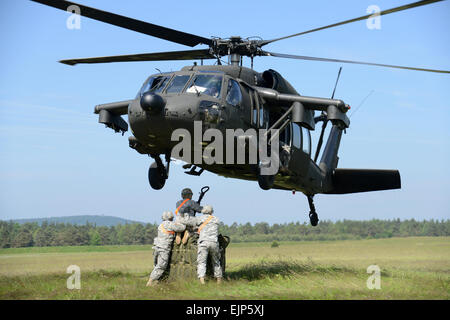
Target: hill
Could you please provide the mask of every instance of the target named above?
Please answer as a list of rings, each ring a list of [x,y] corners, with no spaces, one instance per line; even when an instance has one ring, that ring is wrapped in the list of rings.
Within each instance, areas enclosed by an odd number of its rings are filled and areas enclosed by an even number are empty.
[[[94,224],[97,226],[105,226],[109,227],[114,226],[121,224],[121,225],[139,223],[144,224],[143,222],[135,221],[130,220],[112,216],[94,215],[76,215],[78,216],[55,217],[40,218],[24,219],[17,219],[11,220],[20,224],[29,223],[38,223],[38,225],[42,225],[45,220],[49,223],[60,223],[76,225],[84,225],[87,223]]]

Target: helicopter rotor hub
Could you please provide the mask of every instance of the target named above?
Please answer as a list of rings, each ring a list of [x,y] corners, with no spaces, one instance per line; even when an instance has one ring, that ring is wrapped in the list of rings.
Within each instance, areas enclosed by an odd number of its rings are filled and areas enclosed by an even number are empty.
[[[243,39],[237,36],[233,36],[228,39],[224,39],[220,38],[213,39],[213,42],[210,47],[210,53],[218,58],[229,55],[235,55],[251,57],[260,56],[262,55],[261,45],[259,40],[255,40]]]

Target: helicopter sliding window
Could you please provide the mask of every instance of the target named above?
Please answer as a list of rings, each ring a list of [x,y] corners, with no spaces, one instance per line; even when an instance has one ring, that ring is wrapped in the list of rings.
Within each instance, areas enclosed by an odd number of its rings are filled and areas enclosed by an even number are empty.
[[[228,87],[226,100],[230,105],[237,106],[241,104],[242,100],[242,94],[238,83],[234,80],[230,79],[228,83]]]
[[[281,144],[281,145],[285,145],[290,146],[291,144],[291,127],[292,126],[288,125],[280,132],[279,136],[279,140]]]
[[[173,78],[173,79],[166,90],[166,93],[177,93],[181,92],[184,88],[190,77],[189,75],[178,75]]]
[[[263,129],[267,129],[268,127],[268,114],[265,109],[263,104],[259,101],[259,97],[257,93],[253,89],[245,87],[244,88],[250,97],[251,111],[251,124],[258,127]]]
[[[296,123],[292,123],[292,136],[293,134],[292,141],[292,146],[300,150],[302,149],[302,132],[300,126]]]
[[[222,75],[217,75],[201,74],[195,76],[192,80],[188,86],[186,93],[190,93],[205,94],[216,98],[220,97],[222,85]]]
[[[260,105],[259,108],[259,127],[262,128],[267,129],[268,127],[268,114],[265,109],[263,105]]]
[[[244,88],[245,92],[249,95],[250,100],[251,110],[250,121],[253,126],[257,127],[258,123],[258,111],[255,95],[255,91],[252,89],[246,86]]]
[[[308,154],[312,153],[311,152],[311,140],[310,131],[307,129],[303,127],[301,127],[302,131],[303,143],[303,151]]]

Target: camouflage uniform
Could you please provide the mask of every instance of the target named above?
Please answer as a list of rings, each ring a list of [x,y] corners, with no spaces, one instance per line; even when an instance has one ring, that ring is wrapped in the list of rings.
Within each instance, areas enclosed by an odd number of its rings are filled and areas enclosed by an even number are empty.
[[[203,207],[198,204],[197,201],[191,199],[185,202],[178,212],[178,215],[185,216],[190,215],[188,216],[195,217],[196,212],[201,212],[203,208]],[[179,200],[176,204],[176,208],[177,208],[182,204],[185,199],[181,200]]]
[[[220,221],[218,218],[212,215],[212,208],[209,206],[205,206],[202,211],[204,215],[200,217],[190,218],[185,217],[182,221],[188,225],[194,225],[199,228],[198,233],[199,232],[197,262],[197,272],[198,278],[204,278],[206,274],[208,254],[211,257],[213,268],[215,278],[222,278],[222,271],[220,261],[220,254],[218,238],[218,228]],[[210,214],[208,214],[208,209],[210,210]]]
[[[193,200],[189,198],[185,198],[180,200],[176,203],[176,208],[180,210],[175,212],[177,215],[177,219],[182,218],[190,219],[195,217],[196,212],[200,212],[203,208],[198,202]],[[192,224],[186,223],[186,232],[183,238],[183,243],[187,241],[188,237],[192,238],[192,241],[197,242],[197,236],[195,228]],[[182,235],[177,235],[178,239],[180,239]]]
[[[167,267],[169,260],[170,252],[172,243],[175,236],[175,232],[181,232],[185,230],[185,225],[175,222],[171,221],[173,218],[173,214],[170,212],[165,212],[163,215],[163,220],[164,220],[158,228],[158,236],[154,240],[153,252],[154,256],[154,264],[155,266],[150,276],[150,280],[158,280],[164,272]]]

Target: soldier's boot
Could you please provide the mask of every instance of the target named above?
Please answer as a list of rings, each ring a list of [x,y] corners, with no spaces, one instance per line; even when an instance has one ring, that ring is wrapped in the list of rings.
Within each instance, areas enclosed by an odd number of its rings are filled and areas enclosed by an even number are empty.
[[[220,284],[222,283],[222,278],[220,277],[217,278],[217,283]]]
[[[204,277],[201,277],[200,279],[199,277],[200,283],[204,285],[205,284],[205,280]]]
[[[189,231],[186,230],[182,239],[183,246],[184,245],[187,243],[190,233],[189,235]]]
[[[181,242],[181,237],[180,233],[176,233],[175,241],[178,246]]]
[[[149,279],[146,285],[147,287],[154,286],[157,284],[158,284],[158,280],[155,280]]]

